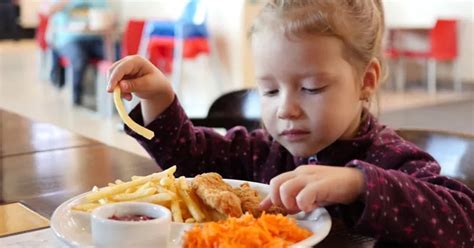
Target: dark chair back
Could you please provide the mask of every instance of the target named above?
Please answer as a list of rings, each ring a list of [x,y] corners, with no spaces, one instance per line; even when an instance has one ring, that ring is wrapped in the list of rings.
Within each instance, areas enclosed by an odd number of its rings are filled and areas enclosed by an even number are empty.
[[[210,107],[207,117],[211,118],[220,117],[231,117],[253,119],[259,119],[261,115],[260,114],[260,97],[257,91],[253,89],[244,89],[240,90],[229,92],[221,96],[214,101]]]
[[[244,89],[240,90],[234,91],[225,94],[216,99],[212,104],[205,119],[191,119],[195,126],[219,127],[229,129],[235,126],[245,126],[249,131],[261,127],[260,122],[260,97],[258,93],[255,89]]]
[[[474,188],[474,135],[449,132],[442,131],[428,130],[405,129],[401,129],[396,132],[403,138],[415,144],[433,156],[438,161],[441,166],[441,175],[449,176],[463,182],[471,188]]]

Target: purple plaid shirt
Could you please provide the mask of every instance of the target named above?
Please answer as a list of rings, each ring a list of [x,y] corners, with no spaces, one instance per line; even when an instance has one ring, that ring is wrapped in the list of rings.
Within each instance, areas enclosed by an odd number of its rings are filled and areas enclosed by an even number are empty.
[[[474,216],[473,205],[474,192],[466,186],[455,180],[439,175],[440,166],[432,157],[411,143],[402,139],[392,130],[378,123],[369,113],[361,125],[355,138],[348,140],[338,140],[310,158],[294,157],[285,148],[275,141],[262,129],[249,132],[244,127],[235,127],[222,136],[210,128],[194,127],[176,98],[172,105],[146,127],[155,132],[155,137],[150,141],[138,135],[126,127],[126,132],[136,139],[163,169],[177,164],[177,174],[191,177],[204,172],[217,172],[225,178],[232,178],[267,183],[275,176],[294,169],[301,164],[316,164],[353,167],[359,168],[364,174],[366,179],[364,197],[359,201],[349,205],[338,205],[331,208],[331,214],[338,213],[349,226],[359,233],[380,239],[428,247],[474,247],[473,220]],[[137,123],[144,124],[139,105],[129,114]]]

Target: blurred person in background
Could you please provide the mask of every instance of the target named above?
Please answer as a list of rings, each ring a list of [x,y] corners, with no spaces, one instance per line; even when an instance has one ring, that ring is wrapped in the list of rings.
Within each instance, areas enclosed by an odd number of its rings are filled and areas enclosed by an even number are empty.
[[[111,31],[112,25],[98,27],[90,17],[91,11],[96,10],[108,10],[109,6],[106,0],[50,0],[47,12],[49,18],[49,27],[52,44],[53,63],[52,67],[51,76],[53,83],[59,87],[64,86],[64,80],[61,80],[61,58],[66,58],[68,66],[72,67],[73,101],[75,105],[80,105],[83,88],[83,80],[88,63],[92,59],[102,59],[105,57],[104,52],[104,33]]]
[[[17,0],[0,0],[0,38],[12,38],[17,41],[19,38],[17,19],[19,14],[19,9]]]

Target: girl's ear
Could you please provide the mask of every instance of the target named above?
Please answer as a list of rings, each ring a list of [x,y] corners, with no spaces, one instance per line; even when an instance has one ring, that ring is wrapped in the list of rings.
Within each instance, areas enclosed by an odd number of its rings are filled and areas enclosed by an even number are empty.
[[[360,99],[363,100],[367,100],[374,94],[378,87],[381,75],[381,66],[379,60],[376,58],[372,58],[367,67],[364,74],[361,87]]]

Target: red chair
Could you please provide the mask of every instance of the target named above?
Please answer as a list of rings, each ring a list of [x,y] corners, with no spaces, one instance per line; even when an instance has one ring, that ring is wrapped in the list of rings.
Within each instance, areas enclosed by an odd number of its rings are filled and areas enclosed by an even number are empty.
[[[98,68],[99,72],[97,76],[97,80],[96,87],[97,85],[96,94],[97,112],[103,116],[107,117],[111,117],[113,114],[113,104],[111,96],[104,89],[107,72],[113,62],[108,60],[101,60],[98,64]],[[122,58],[126,56],[133,55],[137,54],[140,46],[143,29],[145,24],[145,20],[129,20],[126,25],[125,30],[122,37],[121,46],[121,50],[120,57]]]
[[[49,75],[48,70],[47,56],[48,52],[48,44],[46,38],[46,33],[48,25],[48,16],[45,15],[40,13],[38,16],[38,25],[36,29],[35,38],[36,44],[38,45],[40,54],[39,53],[40,61],[40,68],[39,70],[40,74],[40,78],[44,80],[47,80]]]
[[[385,49],[384,54],[385,58],[387,58],[390,60],[387,62],[393,61],[397,64],[393,67],[396,68],[395,74],[397,76],[394,78],[395,82],[394,81],[396,90],[400,92],[404,90],[405,71],[404,70],[400,52],[396,47],[394,44],[395,42],[395,35],[393,31],[389,33],[389,39],[387,44],[387,48]],[[389,65],[390,68],[393,65]]]
[[[156,66],[166,73],[171,73],[173,69],[172,67],[175,48],[175,37],[152,37],[149,42],[148,51],[150,61]],[[183,51],[182,58],[194,58],[200,54],[209,54],[209,46],[207,38],[196,37],[194,38],[188,38],[183,41]]]
[[[129,55],[133,55],[138,53],[140,45],[142,35],[145,22],[144,20],[129,20],[126,27],[122,41],[122,49],[121,56],[124,57]]]
[[[179,93],[180,90],[183,67],[183,60],[186,58],[194,58],[201,54],[209,54],[209,42],[208,44],[209,35],[206,22],[207,18],[207,10],[202,0],[189,0],[185,6],[179,19],[174,21],[156,20],[151,20],[146,23],[142,41],[143,43],[140,49],[140,54],[147,56],[155,65],[166,73],[172,73],[174,89]]]
[[[121,46],[121,50],[120,57],[122,58],[131,55],[137,54],[139,49],[143,30],[145,24],[145,20],[129,20],[126,25],[125,30],[122,37]],[[99,71],[102,73],[106,73],[109,67],[112,65],[113,61],[106,60],[102,60],[98,62]]]
[[[45,15],[40,13],[38,16],[38,24],[35,35],[35,40],[39,47],[42,51],[46,51],[48,47],[48,44],[46,40],[46,33],[48,25],[48,17]]]
[[[437,76],[436,71],[436,63],[439,61],[449,61],[453,63],[452,68],[454,88],[457,92],[461,90],[461,83],[457,69],[456,59],[458,55],[458,47],[457,28],[458,20],[438,19],[434,27],[429,33],[429,50],[425,51],[397,50],[392,51],[397,54],[402,58],[419,59],[427,59],[427,77],[428,91],[432,94],[436,94],[436,80]]]
[[[457,45],[457,20],[438,20],[435,25],[435,27],[431,30],[429,35],[430,49],[429,51],[401,51],[402,56],[414,58],[431,58],[440,61],[452,60],[456,58],[458,54]]]

